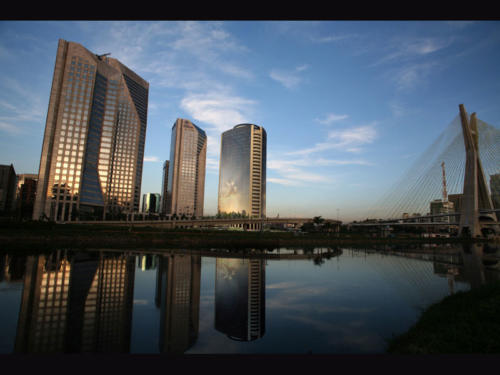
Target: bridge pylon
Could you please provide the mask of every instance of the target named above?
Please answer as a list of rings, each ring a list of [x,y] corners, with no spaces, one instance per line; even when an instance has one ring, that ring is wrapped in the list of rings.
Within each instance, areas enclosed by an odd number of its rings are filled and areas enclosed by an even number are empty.
[[[459,235],[469,235],[472,237],[482,236],[480,210],[493,210],[493,206],[487,185],[479,154],[477,121],[476,114],[472,113],[469,120],[467,113],[463,104],[460,104],[459,107],[466,154],[466,158],[464,182],[460,216]],[[491,217],[492,221],[496,220]]]

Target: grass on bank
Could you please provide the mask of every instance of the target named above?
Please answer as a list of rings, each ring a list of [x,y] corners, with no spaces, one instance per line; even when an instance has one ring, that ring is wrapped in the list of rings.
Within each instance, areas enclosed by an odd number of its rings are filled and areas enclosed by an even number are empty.
[[[141,247],[184,248],[215,247],[238,248],[262,248],[271,249],[283,247],[366,245],[404,244],[408,246],[425,243],[442,244],[458,243],[463,240],[456,238],[408,238],[404,237],[388,238],[379,237],[375,238],[366,233],[346,232],[336,233],[315,231],[304,233],[296,233],[281,231],[252,231],[218,230],[214,228],[174,228],[148,227],[130,225],[122,226],[110,224],[58,224],[51,222],[41,222],[34,221],[25,223],[13,222],[0,223],[0,242],[6,247],[18,249],[37,247],[64,247],[85,248],[94,247],[127,248]]]
[[[496,282],[465,292],[459,292],[445,298],[440,302],[433,305],[424,311],[418,322],[405,333],[390,340],[387,352],[394,354],[485,354],[500,353],[500,282]]]

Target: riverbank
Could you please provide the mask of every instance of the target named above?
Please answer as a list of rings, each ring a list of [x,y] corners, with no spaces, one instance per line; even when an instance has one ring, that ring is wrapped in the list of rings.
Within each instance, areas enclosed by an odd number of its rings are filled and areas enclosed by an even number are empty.
[[[348,232],[339,234],[330,232],[297,233],[281,231],[246,231],[203,229],[168,229],[148,227],[131,227],[104,225],[83,225],[73,224],[69,225],[39,222],[28,222],[26,223],[9,223],[0,225],[0,242],[4,248],[52,248],[56,247],[69,248],[93,248],[100,247],[125,249],[142,247],[155,248],[210,248],[214,247],[272,249],[287,247],[325,247],[348,246],[379,246],[403,244],[408,245],[463,243],[463,239],[455,238],[424,238],[404,236],[389,238],[369,236],[365,234]]]
[[[459,292],[445,298],[440,302],[431,306],[423,312],[418,322],[405,333],[390,340],[387,352],[394,354],[485,354],[500,353],[500,281],[465,292]]]

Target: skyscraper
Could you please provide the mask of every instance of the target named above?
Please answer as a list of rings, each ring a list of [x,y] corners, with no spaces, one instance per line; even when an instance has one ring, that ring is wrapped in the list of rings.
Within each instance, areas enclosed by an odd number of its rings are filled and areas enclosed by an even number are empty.
[[[168,182],[169,164],[169,160],[164,161],[163,170],[163,178],[162,182],[161,201],[161,206],[160,211],[163,215],[167,213],[167,198],[166,200],[167,194]]]
[[[205,132],[188,120],[182,119],[177,119],[172,128],[172,133],[170,153],[170,164],[168,170],[168,179],[166,203],[167,209],[167,214],[185,215],[189,217],[194,216],[199,217],[203,216],[205,174],[207,139]]]
[[[31,219],[33,215],[33,209],[36,196],[37,180],[38,182],[38,175],[32,174],[18,174],[17,177],[17,195],[16,209],[18,217],[24,219],[24,218]]]
[[[160,207],[160,194],[154,193],[148,193],[143,195],[142,210],[142,212],[147,213],[159,213]]]
[[[240,124],[222,134],[221,139],[220,169],[218,199],[218,213],[239,213],[247,216],[261,218],[266,216],[266,132],[263,127],[251,124]]]
[[[13,164],[9,165],[0,165],[0,214],[11,214],[15,207],[16,191],[16,182],[17,178]]]
[[[105,55],[96,55],[79,44],[60,39],[58,46],[41,155],[37,191],[33,219],[37,220],[43,217],[64,221],[80,218],[102,218],[139,211],[143,159],[147,120],[147,108],[149,83],[118,61]]]

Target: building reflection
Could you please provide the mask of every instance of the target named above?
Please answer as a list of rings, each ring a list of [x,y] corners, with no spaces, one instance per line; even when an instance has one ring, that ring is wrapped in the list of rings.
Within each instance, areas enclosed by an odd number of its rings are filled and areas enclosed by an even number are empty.
[[[137,267],[141,269],[141,271],[145,271],[152,270],[156,269],[157,265],[157,256],[149,254],[145,254],[147,255],[141,255],[136,258]]]
[[[265,259],[251,259],[217,258],[216,263],[215,304],[215,329],[225,334],[231,339],[239,341],[251,341],[263,337],[265,330]]]
[[[15,345],[15,352],[129,352],[130,347],[134,273],[134,258],[125,254],[89,253],[70,253],[60,250],[47,255],[28,256]]]
[[[20,255],[6,254],[2,254],[0,257],[0,282],[15,283],[22,283],[24,278],[26,263],[26,256]]]
[[[201,256],[173,254],[158,257],[156,292],[155,300],[156,306],[160,308],[160,324],[159,349],[161,353],[182,354],[194,345],[198,337],[199,323],[200,293]]]
[[[450,293],[455,294],[455,287],[457,282],[465,283],[469,284],[471,289],[477,288],[488,283],[493,282],[500,281],[500,272],[493,268],[487,266],[489,261],[486,257],[486,253],[492,250],[495,251],[492,245],[481,243],[473,243],[469,244],[463,244],[460,253],[460,260],[451,259],[447,262],[434,262],[434,273],[442,277],[447,277]],[[498,263],[498,260],[493,263]]]

